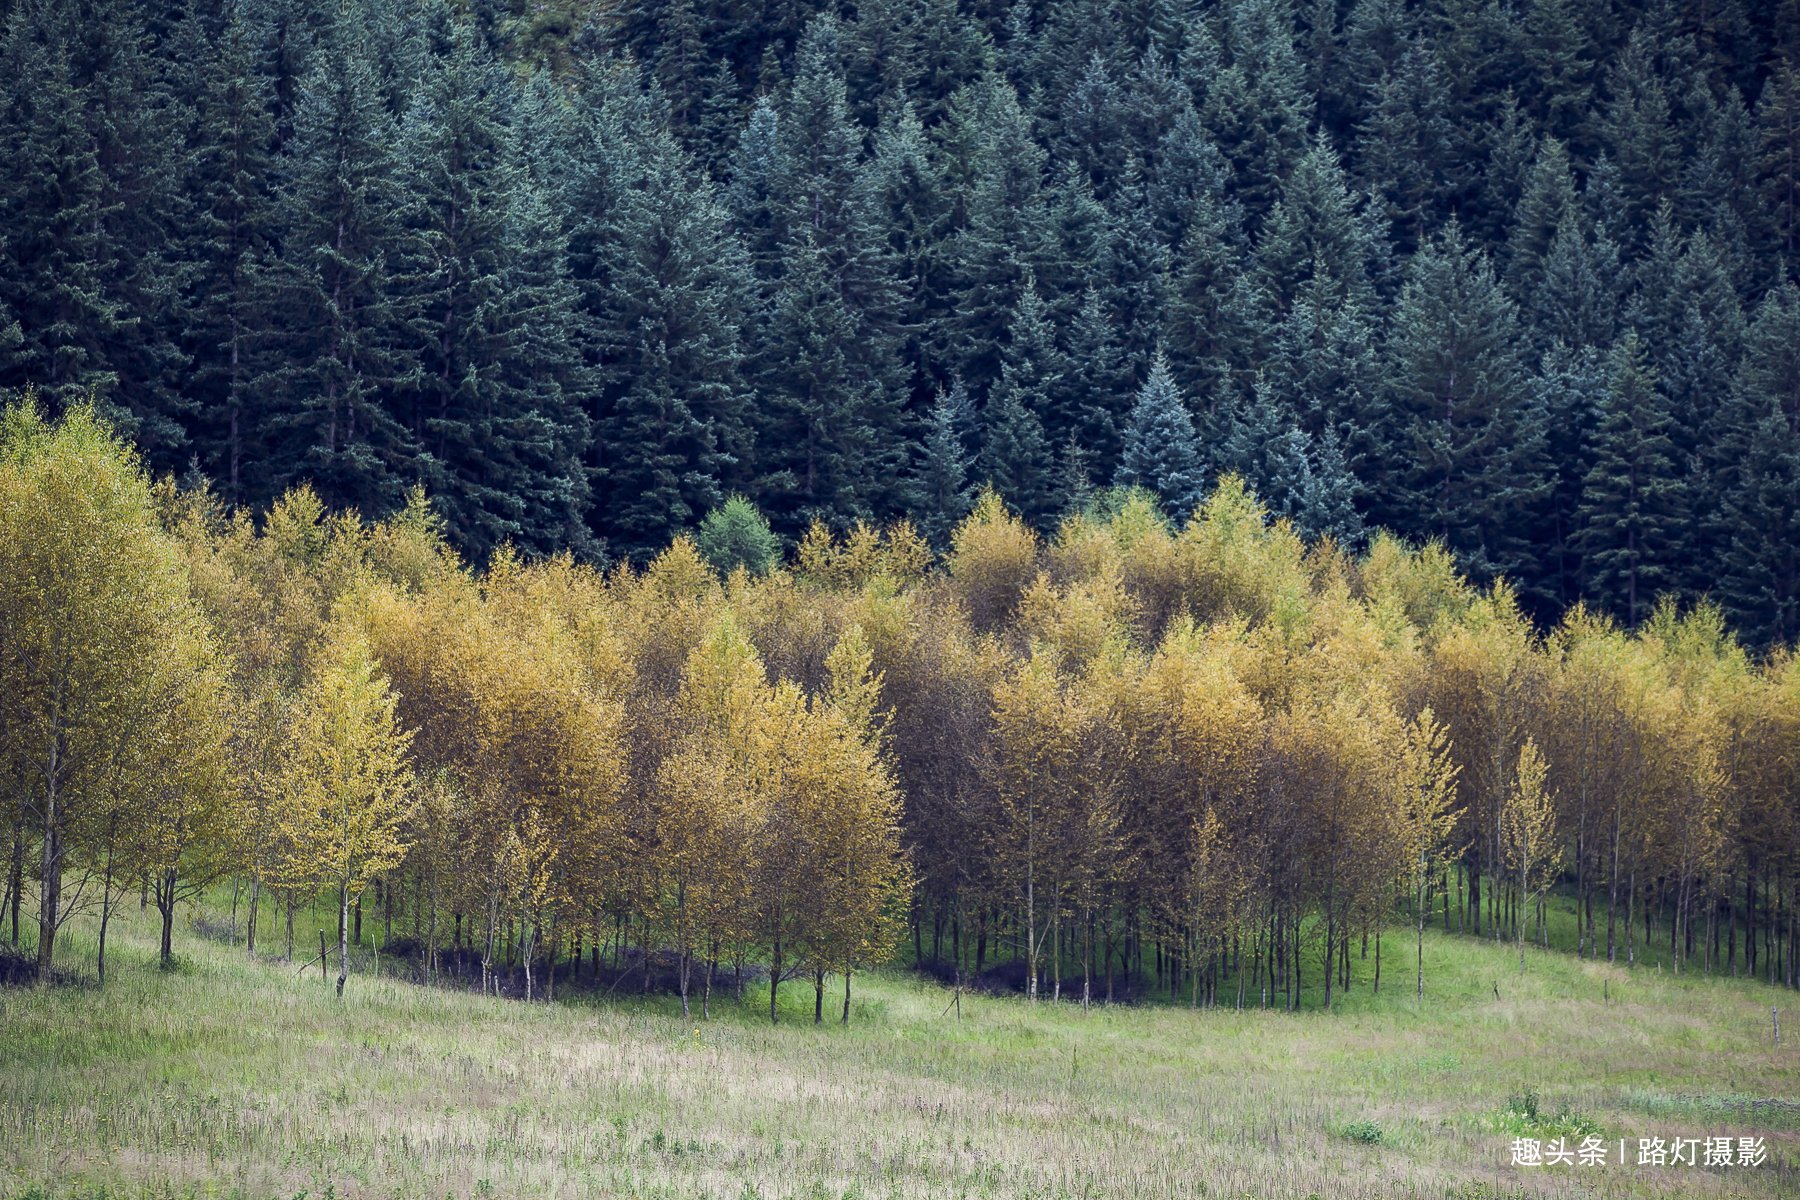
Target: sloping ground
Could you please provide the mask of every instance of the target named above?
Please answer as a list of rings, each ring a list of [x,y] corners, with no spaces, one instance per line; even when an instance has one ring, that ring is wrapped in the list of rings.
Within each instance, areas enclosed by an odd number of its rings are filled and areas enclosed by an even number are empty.
[[[783,1025],[768,1026],[766,984],[700,1023],[663,996],[531,1005],[354,976],[341,1002],[318,979],[208,941],[183,940],[180,971],[155,970],[153,928],[131,911],[109,937],[108,987],[0,988],[0,1196],[482,1197],[487,1196],[1109,1196],[1162,1197],[1778,1196],[1799,1189],[1800,1011],[1776,1052],[1769,1009],[1793,994],[1758,984],[1607,967],[1529,950],[1523,977],[1512,949],[1434,935],[1426,940],[1428,1001],[1415,1005],[1404,939],[1395,935],[1379,997],[1361,974],[1335,1013],[1028,1006],[1021,999],[965,995],[959,1022],[943,989],[896,975],[858,979],[850,1027],[811,1025],[812,989],[788,984]],[[1704,1140],[1692,1166],[1637,1166],[1639,1138],[1723,1138],[1762,1138],[1763,1165],[1704,1168]],[[1599,1138],[1605,1165],[1512,1166],[1516,1139]],[[71,968],[91,949],[78,928],[68,943]]]

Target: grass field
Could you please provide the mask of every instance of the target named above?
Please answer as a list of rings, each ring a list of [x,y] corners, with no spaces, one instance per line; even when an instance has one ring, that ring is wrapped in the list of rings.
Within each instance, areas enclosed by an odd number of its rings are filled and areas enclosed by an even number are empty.
[[[1410,942],[1401,928],[1388,935],[1381,995],[1371,995],[1366,962],[1333,1013],[1037,1006],[1012,998],[964,997],[959,1020],[943,990],[898,972],[858,979],[851,1026],[811,1025],[811,988],[788,984],[784,1024],[768,1025],[766,987],[700,1023],[660,996],[528,1005],[354,975],[341,1001],[321,979],[179,931],[177,971],[156,969],[155,927],[131,905],[109,936],[108,985],[0,990],[0,1197],[203,1196],[271,1198],[588,1196],[837,1197],[1190,1197],[1800,1196],[1800,1010],[1779,1052],[1772,1046],[1770,1008],[1794,995],[1759,983],[1603,966],[1529,948],[1522,978],[1514,948],[1428,934],[1426,1004],[1411,999]],[[1636,1139],[1725,1136],[1763,1138],[1768,1160],[1761,1167],[1638,1167]],[[1607,1166],[1511,1167],[1515,1136],[1604,1139]],[[67,967],[92,971],[91,929],[68,933]]]

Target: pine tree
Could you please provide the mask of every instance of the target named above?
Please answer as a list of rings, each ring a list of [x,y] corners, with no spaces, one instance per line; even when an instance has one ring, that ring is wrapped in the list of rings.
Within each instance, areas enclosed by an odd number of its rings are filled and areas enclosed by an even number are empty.
[[[1294,46],[1294,29],[1290,6],[1277,0],[1246,0],[1230,9],[1224,33],[1231,64],[1211,82],[1201,114],[1234,168],[1237,194],[1244,204],[1251,226],[1256,227],[1272,202],[1279,183],[1305,151],[1307,121],[1311,107],[1304,88],[1304,69]]]
[[[594,268],[583,284],[592,333],[602,350],[602,388],[596,404],[598,485],[594,527],[620,555],[646,559],[722,500],[725,488],[749,486],[753,469],[753,439],[744,373],[743,320],[755,297],[753,275],[740,241],[731,235],[711,184],[696,173],[667,132],[601,147],[615,199],[607,208],[585,209],[579,223],[594,251]]]
[[[899,319],[905,330],[901,356],[911,369],[911,389],[915,397],[932,370],[934,355],[929,339],[951,310],[951,203],[940,166],[934,161],[929,141],[909,102],[889,110],[876,134],[872,169],[877,219],[885,232],[901,297]]]
[[[1123,68],[1129,54],[1117,5],[1109,0],[1053,0],[1045,9],[1041,26],[1033,39],[1033,54],[1027,79],[1040,100],[1040,114],[1054,135],[1063,108],[1080,86],[1097,55],[1109,68]]]
[[[948,548],[952,531],[973,506],[974,489],[969,485],[973,464],[968,448],[976,417],[963,382],[956,377],[948,390],[941,390],[931,410],[921,456],[914,473],[910,509],[921,533],[940,554]]]
[[[106,188],[95,146],[84,121],[84,99],[66,46],[44,43],[31,10],[17,5],[7,15],[0,62],[4,75],[3,165],[0,170],[0,204],[4,209],[5,268],[0,273],[0,297],[21,332],[2,379],[10,389],[34,386],[43,400],[57,410],[91,392],[110,398],[119,376],[107,353],[108,344],[120,338],[133,317],[108,287],[115,252],[105,223],[97,219],[106,205]]]
[[[1669,195],[1678,176],[1679,148],[1672,122],[1671,101],[1655,61],[1655,50],[1646,25],[1641,23],[1607,76],[1607,90],[1611,97],[1599,125],[1603,144],[1618,168],[1624,210],[1618,216],[1630,232],[1641,231],[1659,201]],[[1626,249],[1635,251],[1639,245],[1630,242]]]
[[[569,265],[569,213],[557,173],[566,161],[553,99],[545,93],[543,76],[518,110],[506,154],[514,184],[505,200],[505,246],[501,298],[496,315],[501,395],[516,417],[511,489],[523,498],[528,510],[517,539],[522,547],[535,553],[569,552],[582,559],[599,559],[604,549],[591,535],[588,517],[593,491],[589,455],[594,426],[586,407],[598,387],[598,375],[585,358],[593,331]]]
[[[390,407],[397,382],[415,369],[392,274],[406,240],[399,219],[404,194],[396,160],[398,129],[384,108],[373,68],[347,15],[343,18],[303,84],[289,152],[293,167],[278,198],[277,219],[284,231],[283,256],[270,273],[268,298],[261,303],[271,320],[270,340],[255,387],[272,402],[264,430],[270,445],[264,471],[266,494],[278,494],[302,480],[310,481],[326,504],[378,515],[399,508],[406,488],[434,470],[413,430],[396,419]]]
[[[1057,345],[1047,306],[1038,293],[1035,276],[1028,274],[1008,327],[1008,339],[1002,350],[1002,372],[991,396],[1016,395],[1021,406],[1040,417],[1046,435],[1054,444],[1077,430],[1085,437],[1105,437],[1107,432],[1094,427],[1089,411],[1064,411],[1055,402],[1069,365]]]
[[[1336,0],[1308,0],[1298,6],[1305,29],[1301,40],[1306,72],[1306,90],[1315,100],[1317,117],[1323,127],[1341,131],[1344,112],[1337,91],[1342,74],[1341,62],[1345,31],[1340,28],[1340,6]]]
[[[941,351],[950,366],[971,386],[983,390],[999,376],[998,348],[1004,342],[1006,322],[1018,301],[1024,278],[1044,259],[1047,220],[1043,196],[1044,152],[1031,137],[1030,127],[1010,84],[996,76],[974,86],[952,116],[953,135],[972,141],[963,226],[948,248],[953,261],[954,295],[950,313],[941,326]]]
[[[168,472],[188,465],[192,453],[185,426],[195,407],[181,385],[184,363],[178,346],[180,305],[177,281],[182,267],[170,244],[181,205],[184,117],[170,71],[153,51],[161,30],[152,25],[152,13],[131,0],[60,0],[33,9],[29,18],[44,45],[66,47],[87,138],[98,173],[99,196],[86,216],[94,237],[100,289],[123,320],[98,320],[87,328],[115,379],[105,401],[153,470]]]
[[[415,365],[406,382],[407,422],[432,461],[432,487],[454,543],[472,558],[484,558],[507,541],[539,554],[565,548],[585,551],[588,421],[576,406],[587,389],[574,318],[578,294],[567,276],[562,209],[542,176],[546,146],[528,154],[526,140],[549,132],[522,127],[519,88],[465,21],[453,27],[446,53],[428,63],[404,130],[404,156],[412,238],[407,280],[408,330]]]
[[[729,171],[730,182],[723,196],[736,233],[742,238],[759,281],[769,282],[778,274],[787,219],[781,189],[786,170],[780,133],[780,118],[772,101],[765,95],[754,106],[732,153]],[[611,183],[603,173],[589,186],[595,200],[605,199]],[[601,107],[613,124],[618,119],[609,111],[618,105]]]
[[[1732,462],[1718,480],[1721,492],[1716,538],[1726,542],[1719,556],[1717,594],[1745,640],[1756,645],[1793,644],[1800,635],[1800,290],[1791,281],[1765,299],[1748,334],[1744,359],[1735,381],[1730,434],[1717,449]]]
[[[1333,130],[1349,131],[1368,117],[1383,80],[1397,67],[1407,48],[1419,34],[1419,16],[1408,12],[1403,0],[1359,0],[1346,18],[1339,78],[1331,84]]]
[[[1506,257],[1505,279],[1510,294],[1520,305],[1529,305],[1542,284],[1546,260],[1551,251],[1558,229],[1572,220],[1571,212],[1577,208],[1577,195],[1565,145],[1554,139],[1544,139],[1539,145],[1516,210],[1512,215],[1510,232],[1503,249]]]
[[[699,115],[687,140],[696,161],[711,179],[721,182],[729,175],[729,165],[744,116],[745,92],[728,56],[715,61],[705,81],[705,97],[701,103]]]
[[[1547,617],[1560,613],[1580,600],[1584,593],[1578,517],[1586,481],[1594,461],[1594,434],[1609,383],[1608,351],[1592,346],[1573,348],[1557,340],[1543,356],[1535,380],[1538,407],[1546,419],[1545,453],[1552,486],[1531,540],[1539,549],[1536,573],[1520,581],[1522,599]]]
[[[1358,146],[1361,175],[1369,191],[1381,200],[1393,247],[1402,257],[1414,251],[1421,237],[1435,226],[1435,215],[1448,207],[1446,200],[1470,183],[1459,164],[1448,109],[1449,96],[1438,62],[1428,49],[1416,44],[1407,49],[1397,67],[1382,79],[1370,115],[1358,129]]]
[[[756,384],[763,397],[760,465],[765,481],[759,498],[778,531],[796,538],[814,518],[834,525],[899,506],[901,473],[908,456],[900,423],[904,371],[899,358],[901,297],[889,246],[880,227],[875,188],[860,162],[861,136],[849,119],[837,21],[828,14],[813,19],[796,53],[793,85],[780,121],[776,198],[783,239],[778,288],[757,331],[752,357]]]
[[[1295,512],[1295,526],[1310,539],[1329,535],[1341,546],[1353,549],[1361,542],[1365,526],[1356,501],[1364,489],[1347,462],[1335,430],[1327,428],[1321,436],[1312,440],[1310,448],[1312,456],[1311,480]]]
[[[1080,168],[1101,200],[1109,198],[1120,178],[1132,148],[1126,126],[1127,97],[1110,72],[1106,59],[1096,51],[1084,66],[1079,79],[1059,108],[1059,137],[1056,144],[1057,158]]]
[[[1580,212],[1572,206],[1565,213],[1543,263],[1541,280],[1531,299],[1530,310],[1541,345],[1559,338],[1575,346],[1610,347],[1616,330],[1619,304],[1618,289],[1621,273],[1617,249],[1603,238],[1591,242],[1585,234]]]
[[[1583,207],[1593,227],[1615,245],[1630,249],[1630,254],[1642,253],[1641,239],[1629,238],[1632,216],[1623,199],[1623,182],[1618,168],[1603,150],[1590,168],[1581,195]]]
[[[1614,347],[1609,366],[1610,379],[1595,436],[1594,464],[1587,477],[1577,518],[1588,593],[1597,606],[1615,614],[1630,628],[1649,613],[1658,591],[1678,584],[1678,567],[1687,549],[1683,533],[1688,514],[1685,494],[1668,435],[1671,421],[1641,340],[1631,331]]]
[[[1085,174],[1072,163],[1063,162],[1048,190],[1038,279],[1060,320],[1066,321],[1084,300],[1086,291],[1098,287],[1113,223],[1106,206],[1100,202]]]
[[[257,398],[249,393],[256,343],[268,320],[258,304],[273,251],[273,144],[275,133],[267,81],[257,73],[256,32],[238,7],[232,6],[216,39],[210,38],[204,21],[195,14],[184,21],[180,37],[194,75],[189,101],[193,114],[185,192],[188,204],[179,254],[188,270],[183,299],[183,347],[192,359],[188,386],[197,400],[194,445],[228,506],[266,498],[254,481],[263,455]]]
[[[780,561],[781,544],[757,508],[741,495],[732,495],[720,506],[712,510],[700,523],[696,538],[696,548],[714,570],[726,577],[740,565],[753,575],[763,575]]]
[[[1525,52],[1528,74],[1521,87],[1521,97],[1535,121],[1550,137],[1565,140],[1579,133],[1587,115],[1593,87],[1594,65],[1590,29],[1582,26],[1577,0],[1534,0],[1524,16]]]
[[[1506,231],[1523,196],[1537,144],[1537,138],[1531,120],[1521,112],[1510,87],[1502,99],[1498,122],[1487,131],[1485,163],[1482,167],[1476,201],[1468,210],[1468,223],[1483,243],[1491,247],[1502,264],[1510,263],[1506,253]]]
[[[1139,162],[1133,155],[1119,174],[1108,209],[1103,248],[1097,263],[1096,281],[1102,302],[1115,322],[1126,369],[1134,381],[1145,377],[1149,360],[1162,341],[1162,320],[1169,259],[1167,248],[1154,230]]]
[[[1262,386],[1315,438],[1332,437],[1355,470],[1373,470],[1386,455],[1394,436],[1384,399],[1380,366],[1371,319],[1360,306],[1333,301],[1327,280],[1314,280],[1305,285],[1275,336]]]
[[[1188,514],[1199,504],[1205,484],[1204,462],[1192,418],[1161,354],[1152,363],[1149,377],[1139,391],[1125,427],[1119,467],[1113,478],[1116,484],[1142,486],[1158,493],[1171,513]]]
[[[702,18],[694,0],[673,0],[658,6],[657,21],[658,27],[651,64],[653,74],[669,107],[670,120],[676,129],[689,131],[698,121],[706,93],[707,55],[702,39]]]
[[[830,258],[810,237],[789,245],[784,274],[751,361],[762,400],[757,414],[758,460],[757,492],[777,531],[793,539],[815,520],[838,526],[871,517],[893,489],[898,454],[893,399],[883,375],[867,369],[864,322],[845,299]]]
[[[982,414],[982,450],[976,461],[976,476],[1029,523],[1041,525],[1055,515],[1056,490],[1052,457],[1042,424],[1036,412],[1026,405],[1027,390],[1003,381]]]
[[[1800,261],[1800,75],[1789,58],[1778,61],[1758,100],[1757,114],[1761,145],[1757,171],[1776,238],[1787,254],[1790,266]]]
[[[1289,516],[1311,477],[1306,435],[1269,387],[1265,376],[1258,376],[1251,400],[1235,406],[1228,416],[1214,455],[1220,474],[1235,472],[1273,513]]]
[[[1237,474],[1273,515],[1288,518],[1298,532],[1310,540],[1328,534],[1342,544],[1353,544],[1361,538],[1362,520],[1355,503],[1362,488],[1347,464],[1336,430],[1328,427],[1316,438],[1303,427],[1296,416],[1264,378],[1258,378],[1253,401],[1235,406],[1227,416],[1224,433],[1213,456],[1215,472]]]
[[[1405,458],[1391,478],[1370,481],[1376,520],[1421,538],[1438,538],[1473,574],[1490,575],[1530,572],[1532,552],[1521,526],[1545,494],[1546,482],[1539,458],[1545,430],[1526,385],[1515,306],[1504,295],[1485,255],[1467,244],[1455,223],[1413,257],[1394,315],[1387,373],[1397,427],[1404,431]]]
[[[1067,352],[1061,356],[1060,378],[1049,384],[1051,421],[1058,431],[1078,430],[1093,456],[1093,467],[1100,479],[1109,479],[1118,468],[1121,432],[1135,385],[1114,324],[1103,305],[1097,290],[1090,287],[1082,296],[1081,305],[1066,333]]]
[[[1305,285],[1315,284],[1314,297],[1335,304],[1346,304],[1368,311],[1376,301],[1375,283],[1385,271],[1381,241],[1364,213],[1359,212],[1334,150],[1324,140],[1317,140],[1282,183],[1281,194],[1264,227],[1256,256],[1256,272],[1274,313],[1284,313]]]
[[[1154,149],[1147,198],[1158,234],[1171,249],[1180,249],[1197,222],[1208,223],[1208,212],[1237,214],[1237,236],[1241,239],[1241,211],[1224,196],[1230,180],[1230,168],[1190,104],[1179,111]]]
[[[1722,484],[1713,478],[1730,475],[1736,456],[1717,447],[1729,437],[1732,364],[1740,357],[1745,324],[1735,288],[1729,281],[1714,244],[1702,230],[1683,240],[1676,231],[1671,204],[1664,202],[1653,221],[1650,256],[1640,262],[1635,277],[1638,289],[1627,306],[1626,319],[1636,328],[1653,365],[1670,423],[1668,430],[1674,464],[1683,481],[1688,511],[1697,515],[1717,512]],[[1669,585],[1697,594],[1710,588],[1717,567],[1711,555],[1694,555]],[[1706,538],[1695,546],[1726,545],[1729,539]]]
[[[1179,122],[1165,140],[1155,195],[1171,229],[1172,254],[1163,315],[1164,346],[1177,382],[1201,412],[1211,412],[1236,389],[1238,380],[1262,351],[1266,332],[1258,292],[1244,265],[1248,255],[1241,208],[1223,192],[1227,169],[1195,120]]]
[[[1204,131],[1193,108],[1194,94],[1176,71],[1168,58],[1152,53],[1140,57],[1123,75],[1125,134],[1129,151],[1138,157],[1148,176],[1154,175],[1160,146],[1184,116],[1194,121],[1196,130]],[[1191,15],[1183,15],[1172,20],[1188,21]]]

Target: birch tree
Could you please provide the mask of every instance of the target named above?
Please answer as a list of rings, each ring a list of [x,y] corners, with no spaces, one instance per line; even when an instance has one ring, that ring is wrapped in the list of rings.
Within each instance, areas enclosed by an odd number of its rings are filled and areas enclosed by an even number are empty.
[[[1548,764],[1532,739],[1527,738],[1519,753],[1516,778],[1508,792],[1501,815],[1502,849],[1505,863],[1515,875],[1520,914],[1515,923],[1521,975],[1526,967],[1523,950],[1525,913],[1554,878],[1561,862],[1561,848],[1555,839],[1557,818],[1554,796],[1545,785]]]
[[[1398,768],[1396,805],[1404,842],[1407,876],[1417,937],[1417,998],[1424,999],[1423,934],[1426,923],[1430,883],[1441,871],[1456,817],[1453,807],[1454,784],[1458,769],[1451,759],[1446,732],[1427,705],[1407,727],[1405,749]]]
[[[338,911],[338,993],[341,997],[349,971],[348,945],[350,909],[371,880],[403,862],[407,848],[400,835],[411,807],[413,781],[407,753],[413,735],[398,728],[395,719],[396,698],[372,658],[364,632],[350,621],[338,620],[328,632],[294,718],[284,751],[282,777],[287,799],[284,827],[289,849],[288,877],[309,879],[336,892]]]
[[[206,666],[214,652],[189,601],[179,558],[157,523],[150,492],[133,455],[87,408],[73,408],[57,423],[48,422],[30,395],[0,416],[0,690],[7,698],[0,747],[37,845],[39,898],[37,978],[49,983],[58,932],[73,909],[63,894],[64,872],[112,801],[134,808],[155,779],[137,770],[159,755],[184,763],[204,754],[212,733],[195,709],[196,694],[215,683]]]

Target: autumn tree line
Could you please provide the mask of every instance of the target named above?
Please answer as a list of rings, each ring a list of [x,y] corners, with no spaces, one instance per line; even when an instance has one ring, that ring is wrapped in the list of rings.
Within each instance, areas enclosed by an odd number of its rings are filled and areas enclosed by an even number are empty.
[[[98,917],[102,979],[106,925],[127,898],[156,904],[166,958],[179,905],[233,879],[247,953],[307,954],[292,938],[294,909],[323,896],[337,909],[336,982],[341,992],[366,904],[416,932],[420,975],[447,983],[446,960],[479,964],[472,986],[498,991],[514,962],[532,999],[608,959],[616,987],[648,987],[653,963],[668,964],[683,1002],[710,1013],[715,978],[756,978],[799,979],[849,1020],[852,976],[900,948],[960,986],[1013,982],[1035,998],[1297,1006],[1303,986],[1341,994],[1353,959],[1401,952],[1401,987],[1427,991],[1426,926],[1525,948],[1546,944],[1549,889],[1573,898],[1581,956],[1794,983],[1800,666],[1787,651],[1748,655],[1711,607],[1664,604],[1631,633],[1578,606],[1548,631],[1532,624],[1506,585],[1472,587],[1442,548],[1377,536],[1355,557],[1326,537],[1309,543],[1228,476],[1182,521],[1140,489],[1102,491],[1045,536],[987,492],[938,557],[909,525],[813,528],[786,557],[752,505],[737,499],[638,569],[500,552],[480,571],[459,560],[422,492],[395,517],[370,523],[296,488],[260,515],[225,508],[209,490],[156,481],[88,409],[52,422],[27,402],[0,424],[0,763],[10,847],[0,918],[14,945],[34,912],[37,972],[51,979],[58,931],[77,913]]]
[[[293,911],[323,893],[338,910],[337,987],[341,994],[370,885],[421,917],[427,978],[437,974],[440,949],[467,948],[479,959],[481,989],[498,988],[497,957],[523,963],[526,997],[555,995],[551,966],[624,931],[643,949],[675,954],[684,1007],[694,978],[705,1009],[715,966],[755,959],[777,978],[810,978],[821,1017],[827,976],[850,973],[887,957],[898,936],[910,887],[898,784],[882,736],[870,640],[839,622],[806,685],[764,659],[762,608],[727,602],[712,571],[684,541],[643,571],[603,576],[561,558],[529,564],[503,553],[478,575],[458,563],[422,495],[391,522],[327,513],[307,488],[287,495],[259,520],[222,510],[209,494],[148,483],[131,452],[82,409],[53,426],[29,404],[8,410],[0,437],[0,715],[11,851],[3,913],[17,947],[23,910],[36,907],[38,978],[50,979],[58,931],[78,912],[99,916],[101,980],[107,922],[128,893],[155,900],[168,960],[178,904],[233,876],[246,888],[245,943],[254,958],[259,928],[285,918],[285,954],[294,956]]]

